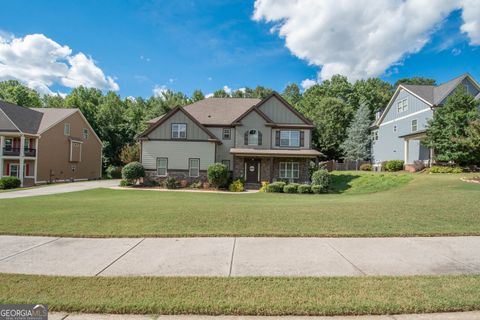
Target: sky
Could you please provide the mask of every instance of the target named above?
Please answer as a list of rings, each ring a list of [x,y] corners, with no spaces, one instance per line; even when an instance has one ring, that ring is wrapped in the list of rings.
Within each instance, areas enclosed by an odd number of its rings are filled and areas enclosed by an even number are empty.
[[[185,92],[188,96],[197,88],[208,94],[220,88],[231,90],[261,85],[281,92],[289,83],[296,83],[304,89],[335,74],[344,74],[351,81],[377,76],[392,83],[400,78],[416,76],[432,77],[440,83],[467,72],[480,82],[480,0],[224,0],[189,0],[167,1],[113,0],[43,1],[3,0],[0,15],[0,80],[16,79],[43,93],[68,93],[72,88],[81,85],[116,91],[122,96],[147,97],[167,89]]]

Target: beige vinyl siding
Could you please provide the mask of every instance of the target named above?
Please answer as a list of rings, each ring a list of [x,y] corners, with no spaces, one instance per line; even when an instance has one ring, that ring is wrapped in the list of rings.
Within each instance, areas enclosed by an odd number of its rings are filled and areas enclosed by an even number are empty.
[[[177,141],[142,141],[142,163],[145,169],[153,170],[156,169],[156,157],[168,158],[168,170],[188,170],[189,166],[188,162],[190,158],[200,158],[200,170],[207,170],[209,165],[215,162],[215,143],[211,142]]]
[[[171,125],[174,123],[183,123],[187,124],[187,140],[207,140],[211,138],[195,123],[181,111],[178,111],[148,135],[149,139],[171,139]]]
[[[304,133],[304,146],[299,148],[300,149],[309,149],[311,148],[310,144],[311,140],[311,130],[309,129],[293,129],[288,128],[284,129],[273,129],[272,132],[272,138],[271,142],[272,148],[286,148],[284,147],[275,146],[275,139],[276,131],[303,131]]]
[[[206,127],[223,143],[218,145],[217,144],[217,149],[216,162],[220,162],[223,160],[228,160],[233,161],[233,157],[230,153],[230,149],[235,147],[235,128],[230,128],[231,130],[231,136],[230,140],[223,140],[223,134],[222,136],[223,130],[225,128],[219,127]]]
[[[271,149],[271,128],[265,126],[265,120],[258,113],[253,111],[248,114],[241,120],[242,126],[237,126],[235,132],[236,141],[235,142],[237,148],[250,148]],[[258,146],[250,146],[244,144],[244,133],[251,129],[255,129],[259,130],[262,134],[262,145]]]
[[[290,110],[279,100],[275,97],[273,97],[267,101],[260,106],[260,110],[268,116],[273,122],[277,123],[300,124],[304,124],[304,121],[301,119]]]

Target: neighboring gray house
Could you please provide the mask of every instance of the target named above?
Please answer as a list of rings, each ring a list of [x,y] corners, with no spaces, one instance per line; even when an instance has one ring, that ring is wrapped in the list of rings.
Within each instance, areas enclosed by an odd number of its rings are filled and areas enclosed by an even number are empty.
[[[453,93],[460,84],[464,85],[470,93],[478,99],[480,96],[480,86],[469,74],[465,74],[438,86],[422,85],[411,85],[403,84],[399,85],[390,101],[382,113],[378,113],[372,129],[372,162],[378,165],[382,162],[390,160],[403,160],[406,165],[411,164],[418,160],[424,161],[428,165],[433,156],[433,151],[423,146],[421,142],[426,136],[426,129],[428,120],[432,118],[436,108],[442,106],[445,102],[448,96]]]
[[[292,107],[276,92],[264,99],[232,98],[208,98],[183,107],[178,107],[164,115],[149,121],[150,127],[138,136],[141,146],[141,161],[147,172],[148,179],[161,180],[168,176],[172,176],[189,181],[206,180],[206,169],[215,162],[226,164],[234,178],[242,177],[253,186],[259,186],[261,181],[272,181],[283,179],[299,182],[308,182],[308,167],[311,160],[315,160],[321,153],[311,148],[311,132],[314,127],[311,122]]]

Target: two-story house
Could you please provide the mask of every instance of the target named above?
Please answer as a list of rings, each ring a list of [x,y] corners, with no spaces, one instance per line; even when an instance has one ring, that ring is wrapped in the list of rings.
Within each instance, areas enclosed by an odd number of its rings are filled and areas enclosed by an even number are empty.
[[[102,143],[79,109],[57,108],[28,108],[5,102],[0,101],[0,176],[14,176],[19,178],[23,186],[29,186],[39,183],[76,180],[95,179],[101,178],[102,166]]]
[[[151,126],[137,137],[141,144],[141,161],[147,172],[147,178],[155,180],[161,180],[169,176],[190,181],[206,180],[206,172],[209,166],[216,162],[225,164],[235,178],[242,177],[253,186],[258,186],[261,181],[271,181],[286,179],[297,182],[307,182],[310,162],[322,154],[312,148],[311,141],[313,124],[297,111],[276,92],[264,99],[234,98],[208,98],[183,107],[178,107],[165,114],[148,122]]]
[[[435,109],[442,106],[459,85],[465,86],[468,92],[478,99],[480,98],[480,86],[471,75],[465,74],[438,86],[428,85],[412,85],[402,84],[398,86],[393,96],[384,110],[377,114],[377,118],[372,127],[372,162],[377,165],[387,160],[403,160],[406,166],[419,160],[428,165],[433,157],[433,151],[424,146],[421,142],[426,136],[426,130],[429,120],[433,118]]]

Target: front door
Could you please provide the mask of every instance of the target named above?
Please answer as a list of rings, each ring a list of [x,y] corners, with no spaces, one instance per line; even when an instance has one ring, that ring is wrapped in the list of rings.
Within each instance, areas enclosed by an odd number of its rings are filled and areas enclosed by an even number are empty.
[[[259,183],[260,179],[259,178],[260,162],[261,161],[252,159],[253,160],[246,160],[245,164],[246,176],[246,182],[249,183]]]

